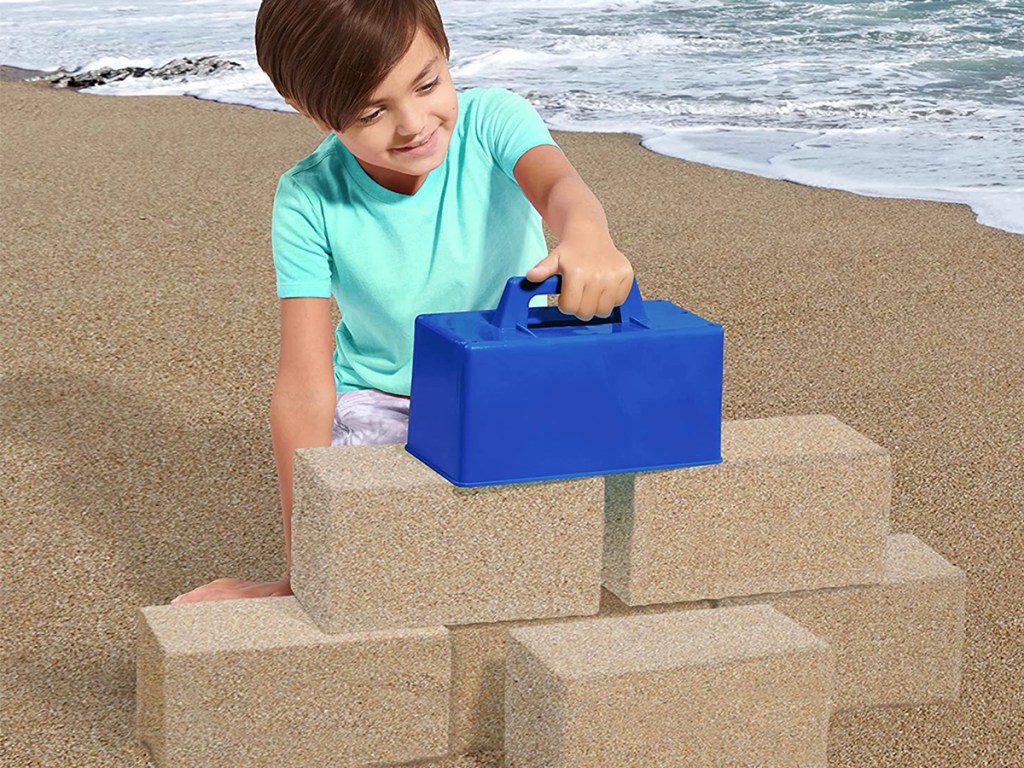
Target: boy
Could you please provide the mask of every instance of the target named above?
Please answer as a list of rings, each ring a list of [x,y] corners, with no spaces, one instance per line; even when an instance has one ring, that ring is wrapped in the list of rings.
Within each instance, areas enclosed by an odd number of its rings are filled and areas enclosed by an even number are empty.
[[[281,317],[280,362],[271,404],[271,428],[281,496],[287,569],[281,580],[263,583],[222,578],[176,598],[172,603],[290,595],[292,486],[294,450],[306,447],[406,441],[414,322],[417,314],[494,308],[508,277],[523,274],[534,283],[561,273],[560,310],[584,320],[606,316],[626,299],[633,280],[632,266],[613,244],[602,207],[555,144],[539,116],[526,100],[499,87],[456,92],[448,70],[449,46],[435,0],[264,0],[258,14],[255,33],[258,62],[287,102],[329,135],[317,150],[280,177],[274,204],[272,235]],[[541,216],[561,242],[547,255]],[[336,296],[342,318],[335,332],[330,326],[330,295]]]

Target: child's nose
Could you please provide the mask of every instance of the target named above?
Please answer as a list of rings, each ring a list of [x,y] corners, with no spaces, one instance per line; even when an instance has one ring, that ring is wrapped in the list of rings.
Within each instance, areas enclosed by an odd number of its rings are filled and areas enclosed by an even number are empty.
[[[421,136],[429,121],[426,113],[419,109],[413,110],[409,108],[399,113],[395,131],[400,139],[411,140]]]

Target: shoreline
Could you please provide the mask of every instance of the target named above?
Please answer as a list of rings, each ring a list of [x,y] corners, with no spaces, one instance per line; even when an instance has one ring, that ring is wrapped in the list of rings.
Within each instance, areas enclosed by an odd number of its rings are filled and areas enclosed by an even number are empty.
[[[764,179],[785,182],[812,189],[833,190],[870,198],[940,203],[965,206],[970,209],[978,224],[1001,232],[1024,237],[1024,225],[1020,225],[1020,229],[989,223],[990,211],[975,208],[976,201],[958,199],[950,195],[943,195],[937,192],[932,197],[924,196],[900,195],[849,189],[839,186],[823,186],[802,181],[760,174],[752,170],[715,163],[701,159],[694,159],[661,153],[643,146],[644,134],[631,131],[614,131],[607,134],[632,136],[645,151],[656,155],[717,169],[746,174]],[[28,81],[32,78],[47,75],[46,71],[26,69],[0,64],[0,80]],[[263,111],[270,111],[244,104],[223,102],[178,94],[196,100]],[[559,133],[594,135],[605,135],[605,132],[578,130],[558,130]],[[70,87],[58,88],[44,81],[39,82],[56,90],[70,90],[76,92],[81,89]],[[83,96],[103,96],[111,94],[90,94]],[[119,96],[115,98],[135,98]]]
[[[18,81],[25,81],[31,78],[41,76],[48,74],[46,71],[27,69],[0,64],[0,79]]]
[[[284,563],[279,496],[268,418],[281,332],[269,230],[274,190],[280,175],[316,148],[324,136],[306,121],[281,113],[178,97],[82,99],[57,89],[0,80],[0,159],[5,198],[0,214],[7,301],[0,302],[0,334],[9,354],[0,382],[5,482],[4,579],[17,630],[3,641],[5,692],[13,710],[6,747],[32,765],[143,768],[150,764],[133,735],[136,613],[217,577],[274,580]],[[632,261],[644,298],[669,300],[725,327],[724,418],[730,420],[787,415],[830,414],[889,451],[894,475],[890,532],[913,534],[966,574],[969,594],[960,701],[839,713],[830,725],[828,768],[1009,765],[1024,690],[1015,670],[1017,607],[1024,598],[1019,572],[1024,484],[1011,457],[1024,451],[1024,238],[979,225],[965,205],[864,197],[695,164],[644,150],[632,135],[551,131],[606,211],[615,244]],[[496,768],[498,763],[463,757],[435,768]]]

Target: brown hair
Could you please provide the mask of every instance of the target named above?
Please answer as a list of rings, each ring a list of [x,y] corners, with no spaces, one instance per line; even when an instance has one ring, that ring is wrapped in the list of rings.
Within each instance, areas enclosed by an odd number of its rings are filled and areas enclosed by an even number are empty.
[[[300,107],[307,114],[339,132],[346,130],[366,107],[376,89],[411,46],[417,31],[421,27],[448,59],[450,55],[449,44],[435,0],[263,0],[258,12],[255,25],[255,44],[258,63],[281,95]]]

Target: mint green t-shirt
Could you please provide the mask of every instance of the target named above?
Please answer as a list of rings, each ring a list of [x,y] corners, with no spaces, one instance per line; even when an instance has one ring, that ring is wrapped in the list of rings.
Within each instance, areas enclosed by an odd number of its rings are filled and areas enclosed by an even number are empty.
[[[541,218],[513,177],[514,165],[525,152],[538,145],[557,145],[533,106],[521,96],[502,88],[474,88],[458,93],[459,114],[444,161],[412,196],[395,193],[374,181],[332,132],[315,151],[280,177],[273,208],[272,243],[279,298],[335,296],[342,316],[335,333],[334,372],[337,393],[370,388],[404,396],[410,393],[415,317],[425,313],[494,309],[509,276],[523,275],[548,254]],[[546,305],[546,297],[538,296],[530,304]]]

